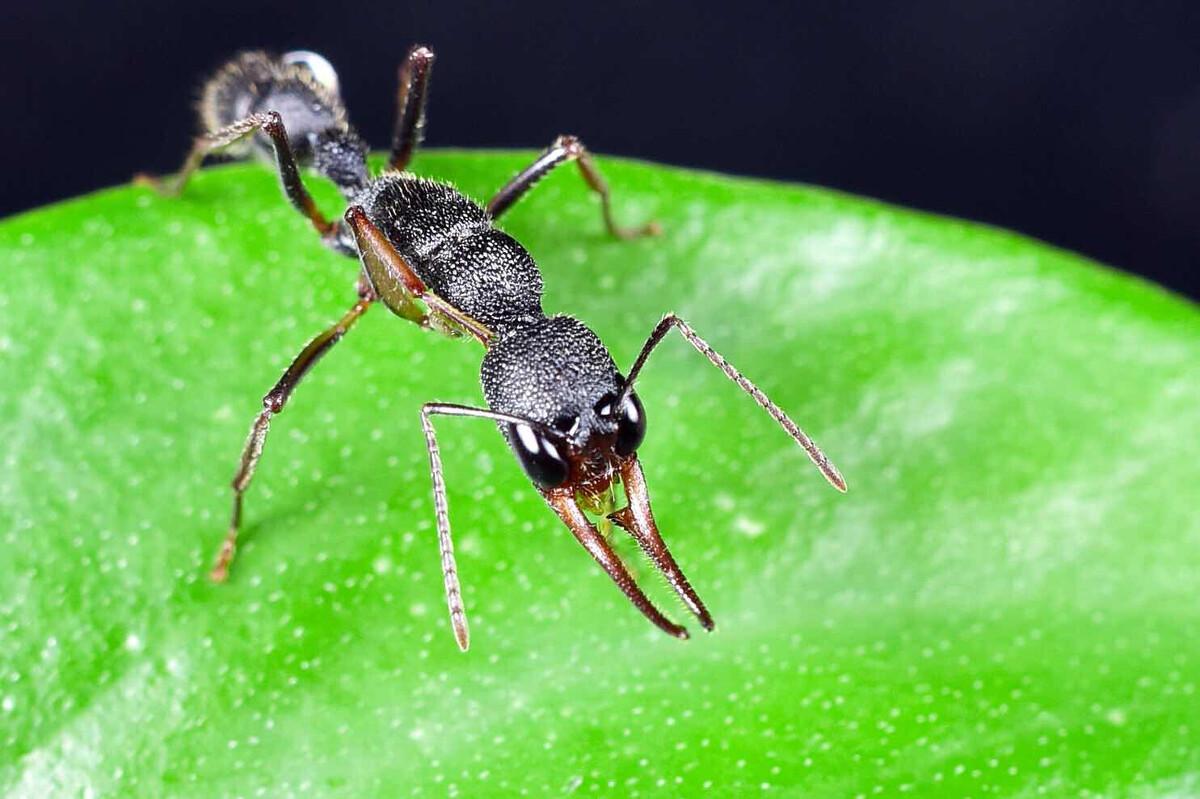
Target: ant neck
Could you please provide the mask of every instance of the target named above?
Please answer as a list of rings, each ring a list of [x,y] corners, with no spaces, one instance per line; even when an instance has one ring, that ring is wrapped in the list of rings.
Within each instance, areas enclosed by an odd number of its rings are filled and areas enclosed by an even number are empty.
[[[500,323],[493,323],[493,331],[496,335],[496,339],[504,339],[512,337],[520,337],[528,334],[540,325],[546,322],[549,317],[543,313],[537,313],[507,319]]]

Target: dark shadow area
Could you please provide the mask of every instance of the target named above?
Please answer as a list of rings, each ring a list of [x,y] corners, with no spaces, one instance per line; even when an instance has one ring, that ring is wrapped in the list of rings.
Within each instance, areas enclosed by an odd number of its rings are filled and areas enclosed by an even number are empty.
[[[318,50],[337,66],[354,120],[375,147],[385,147],[391,130],[397,66],[411,42],[423,42],[437,50],[428,141],[431,146],[542,148],[561,132],[577,133],[596,151],[729,172],[822,184],[923,209],[994,223],[1050,241],[1200,297],[1200,225],[1200,4],[1184,3],[890,1],[852,4],[709,5],[680,2],[579,4],[540,2],[463,7],[441,2],[324,3],[250,0],[219,6],[124,0],[102,3],[47,2],[6,9],[0,100],[10,114],[2,128],[4,165],[0,212],[9,213],[126,180],[136,171],[174,169],[195,130],[191,105],[202,77],[235,50],[247,47]]]

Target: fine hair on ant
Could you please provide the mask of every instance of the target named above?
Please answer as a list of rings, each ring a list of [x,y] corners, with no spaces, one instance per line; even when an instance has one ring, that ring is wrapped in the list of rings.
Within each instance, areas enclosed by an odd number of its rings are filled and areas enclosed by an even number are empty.
[[[210,575],[217,582],[226,580],[237,544],[245,496],[264,448],[272,418],[283,410],[298,384],[373,304],[380,303],[400,317],[451,337],[472,337],[484,346],[480,377],[486,408],[431,402],[421,407],[421,422],[429,457],[442,570],[453,632],[461,650],[468,649],[469,634],[452,543],[444,476],[433,420],[437,416],[472,417],[496,423],[530,481],[579,542],[645,618],[673,637],[688,638],[688,630],[670,620],[648,599],[588,513],[627,530],[705,630],[715,629],[712,616],[685,577],[658,531],[637,451],[646,433],[646,413],[634,385],[653,350],[673,329],[760,405],[796,441],[833,487],[845,492],[845,480],[812,440],[773,402],[676,315],[668,313],[652,331],[625,375],[594,332],[574,317],[542,311],[542,276],[527,250],[493,224],[552,169],[573,161],[589,189],[599,198],[604,225],[612,236],[625,239],[660,233],[657,223],[624,228],[614,221],[608,186],[581,140],[562,135],[482,206],[450,186],[405,171],[423,136],[433,51],[413,46],[399,70],[398,110],[387,166],[375,176],[367,166],[368,147],[349,122],[334,69],[324,57],[303,50],[278,56],[258,51],[238,54],[206,82],[198,111],[205,133],[197,138],[179,171],[165,179],[139,175],[137,182],[177,196],[206,157],[220,150],[232,155],[256,154],[274,162],[286,198],[310,223],[325,245],[360,262],[356,300],[340,320],[307,343],[266,396],[251,428],[234,477],[231,520]],[[303,164],[336,185],[348,205],[343,217],[333,222],[322,214],[306,189],[299,167]],[[624,488],[625,503],[617,508],[616,487]]]

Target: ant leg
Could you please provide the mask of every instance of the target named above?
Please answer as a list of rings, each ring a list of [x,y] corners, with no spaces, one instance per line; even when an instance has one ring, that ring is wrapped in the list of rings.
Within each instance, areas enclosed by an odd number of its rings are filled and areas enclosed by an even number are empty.
[[[405,308],[410,308],[413,298],[420,300],[438,317],[469,333],[486,346],[494,335],[489,328],[454,306],[430,290],[405,259],[367,216],[361,206],[354,205],[347,209],[345,219],[353,233],[366,278],[374,294],[392,311],[408,318]]]
[[[632,457],[620,464],[621,482],[625,487],[628,505],[607,517],[631,534],[657,567],[686,606],[698,619],[705,630],[712,631],[715,625],[709,612],[677,564],[659,533],[652,512],[644,476],[638,458]]]
[[[426,403],[421,409],[423,429],[430,461],[431,476],[434,492],[435,511],[445,590],[453,632],[460,649],[465,652],[469,646],[469,631],[462,599],[450,530],[447,501],[442,463],[431,416],[440,415],[490,419],[496,421],[540,427],[536,422],[494,411],[447,403]]]
[[[434,53],[429,48],[418,45],[411,49],[399,71],[398,101],[391,153],[387,169],[403,172],[423,138],[425,123],[425,108],[431,70],[434,62]]]
[[[626,567],[587,517],[569,490],[547,490],[542,493],[550,507],[555,511],[580,543],[600,565],[617,586],[645,617],[666,633],[680,639],[686,639],[690,636],[685,628],[670,621],[653,605],[633,579]]]
[[[280,115],[273,111],[253,114],[216,131],[198,136],[179,172],[165,178],[157,178],[146,175],[137,175],[134,180],[135,184],[149,186],[165,196],[179,196],[190,177],[209,153],[236,143],[259,130],[267,134],[272,142],[279,174],[286,195],[292,205],[310,221],[317,233],[327,240],[335,235],[336,226],[323,216],[304,185]]]
[[[846,482],[838,470],[813,441],[776,405],[757,387],[700,337],[682,319],[669,312],[656,326],[645,343],[626,379],[624,388],[613,407],[620,407],[632,390],[634,382],[650,354],[672,328],[677,328],[691,345],[755,400],[805,451],[830,484],[844,493],[847,489]]]
[[[573,136],[559,136],[537,159],[508,182],[487,204],[487,210],[494,219],[500,217],[542,178],[559,165],[574,161],[588,187],[600,197],[604,222],[609,233],[616,238],[627,239],[648,235],[657,235],[661,233],[661,225],[652,221],[638,227],[628,228],[617,225],[612,214],[609,187],[599,172],[590,153],[579,139]]]
[[[336,324],[324,331],[309,342],[291,364],[276,384],[263,398],[263,409],[254,420],[240,459],[239,467],[232,481],[234,495],[230,526],[210,574],[212,581],[222,582],[227,579],[229,567],[235,553],[242,512],[243,497],[252,479],[263,449],[272,416],[281,412],[297,385],[312,368],[345,334],[366,311],[374,298],[362,295],[355,304]]]

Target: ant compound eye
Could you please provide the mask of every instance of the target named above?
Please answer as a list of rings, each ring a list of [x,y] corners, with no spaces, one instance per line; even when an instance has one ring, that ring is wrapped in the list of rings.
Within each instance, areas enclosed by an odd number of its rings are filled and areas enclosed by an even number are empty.
[[[615,414],[617,428],[615,450],[619,455],[629,455],[636,451],[644,439],[646,430],[645,411],[635,391],[631,392]],[[595,406],[596,413],[603,418],[612,418],[614,414],[613,404],[617,398],[611,394],[606,394]]]
[[[319,54],[311,51],[291,51],[280,57],[283,63],[289,65],[300,65],[306,67],[316,81],[333,92],[339,92],[339,80],[336,72],[330,62]]]
[[[618,427],[617,440],[615,448],[619,455],[629,455],[636,451],[644,439],[646,431],[646,422],[644,408],[636,393],[630,393],[622,407]]]
[[[545,489],[558,487],[565,483],[570,473],[569,464],[555,443],[548,437],[538,433],[526,424],[514,424],[509,426],[511,445],[523,469],[531,480],[539,487]]]

